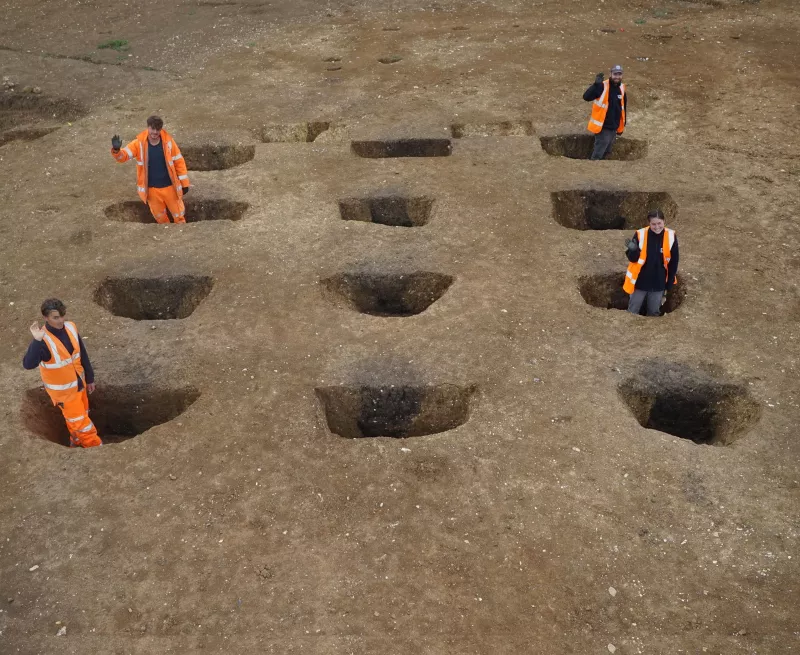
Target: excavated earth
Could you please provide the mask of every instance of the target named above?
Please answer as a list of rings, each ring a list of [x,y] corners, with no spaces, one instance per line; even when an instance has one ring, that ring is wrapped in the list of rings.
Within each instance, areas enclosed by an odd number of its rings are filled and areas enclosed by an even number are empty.
[[[0,653],[77,654],[231,653],[398,654],[780,654],[799,651],[798,376],[800,139],[795,125],[800,98],[800,18],[793,0],[638,0],[507,2],[267,2],[263,0],[72,3],[8,0],[0,27],[0,66],[8,88],[0,94],[0,368]],[[21,360],[42,299],[63,298],[83,335],[97,375],[92,414],[107,445],[91,450],[68,449],[63,422]],[[131,140],[156,111],[185,153],[192,184],[185,225],[156,226],[136,196],[134,164],[118,166],[108,152],[113,133]],[[625,267],[624,241],[655,206],[663,209],[680,242],[680,287],[661,318],[631,317],[618,290]],[[614,62],[623,64],[630,94],[629,126],[611,161],[589,162],[584,89]]]

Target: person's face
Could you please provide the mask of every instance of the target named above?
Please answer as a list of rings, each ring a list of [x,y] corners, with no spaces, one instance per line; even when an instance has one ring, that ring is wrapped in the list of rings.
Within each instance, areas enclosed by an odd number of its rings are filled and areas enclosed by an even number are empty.
[[[665,227],[665,223],[663,219],[657,218],[652,218],[649,222],[650,229],[656,234],[661,234]]]
[[[615,72],[611,73],[611,80],[617,84],[621,83],[623,77],[623,73],[621,72]]]
[[[158,142],[160,138],[160,131],[148,126],[148,138],[150,142],[154,144]]]
[[[63,329],[65,320],[58,310],[52,310],[45,316],[46,323],[52,327],[58,329]]]

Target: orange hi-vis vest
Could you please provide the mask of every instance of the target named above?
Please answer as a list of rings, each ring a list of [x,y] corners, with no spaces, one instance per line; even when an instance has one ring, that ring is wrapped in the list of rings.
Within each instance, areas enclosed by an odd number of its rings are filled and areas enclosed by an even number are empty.
[[[117,162],[124,163],[133,158],[137,165],[137,192],[143,202],[147,203],[148,182],[147,178],[148,164],[147,160],[148,150],[148,131],[146,130],[137,135],[136,139],[125,146],[117,153],[111,152]],[[182,197],[182,188],[189,185],[188,173],[184,158],[177,145],[172,138],[165,130],[161,130],[160,135],[166,163],[170,179],[180,198]]]
[[[638,276],[646,260],[647,252],[647,240],[649,231],[649,227],[645,227],[637,230],[637,240],[640,247],[640,254],[637,262],[630,262],[627,271],[623,287],[624,291],[630,295],[634,292]],[[665,274],[668,278],[668,266],[671,259],[671,248],[675,240],[675,231],[665,227],[663,234],[663,240],[662,251],[665,270]]]
[[[65,327],[73,348],[73,354],[69,353],[61,341],[45,330],[44,340],[50,350],[51,356],[50,360],[39,364],[40,374],[46,390],[54,404],[70,400],[78,391],[78,378],[85,383],[84,370],[81,361],[77,326],[71,322],[65,322]]]
[[[595,134],[599,134],[603,127],[608,110],[608,100],[610,84],[609,79],[603,82],[604,89],[602,95],[593,102],[591,116],[588,125],[588,130]],[[617,133],[622,135],[626,122],[625,99],[626,88],[625,84],[620,84],[621,101],[621,115]]]

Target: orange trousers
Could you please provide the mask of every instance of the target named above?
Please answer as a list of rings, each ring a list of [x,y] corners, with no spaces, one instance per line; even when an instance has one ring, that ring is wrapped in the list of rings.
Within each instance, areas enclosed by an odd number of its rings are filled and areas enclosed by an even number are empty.
[[[81,447],[85,448],[103,445],[102,442],[93,423],[89,417],[89,400],[85,386],[81,391],[77,393],[68,401],[56,404],[61,410],[66,422],[70,437],[70,447]]]
[[[162,188],[149,188],[147,198],[149,208],[157,223],[164,224],[170,222],[167,213],[168,208],[173,219],[174,223],[185,223],[185,207],[182,198],[178,196],[176,189],[170,186]]]

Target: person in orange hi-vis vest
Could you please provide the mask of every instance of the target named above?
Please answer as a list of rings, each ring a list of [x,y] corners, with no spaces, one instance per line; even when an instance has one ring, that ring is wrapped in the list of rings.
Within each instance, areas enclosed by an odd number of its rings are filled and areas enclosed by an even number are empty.
[[[679,258],[678,240],[674,230],[665,227],[664,213],[657,209],[648,213],[648,227],[637,229],[632,239],[626,240],[626,252],[629,263],[623,286],[624,291],[630,295],[628,311],[636,315],[640,313],[642,306],[646,303],[647,316],[659,316],[661,306],[665,303],[667,294],[676,283]]]
[[[157,223],[169,223],[168,209],[175,223],[185,223],[185,209],[183,198],[189,191],[190,186],[186,164],[176,142],[163,128],[163,120],[158,116],[152,115],[147,120],[147,129],[139,134],[136,138],[124,147],[118,134],[112,137],[112,154],[117,162],[123,163],[133,158],[137,165],[137,192],[143,202],[147,203]]]
[[[39,368],[44,387],[54,404],[60,408],[65,419],[69,434],[70,446],[86,448],[103,445],[89,416],[89,403],[88,394],[95,391],[94,373],[84,344],[74,323],[63,319],[67,310],[63,302],[55,298],[44,300],[40,310],[45,319],[45,325],[40,328],[38,321],[29,326],[33,339],[23,359],[23,367],[28,370]]]
[[[583,96],[584,100],[593,102],[591,114],[588,125],[588,130],[595,135],[593,151],[590,156],[590,160],[602,160],[610,154],[614,143],[618,134],[622,134],[626,126],[627,112],[627,96],[626,85],[622,82],[623,72],[622,66],[616,65],[611,68],[611,75],[610,80],[604,80],[604,73],[598,73],[592,86],[587,89]]]

